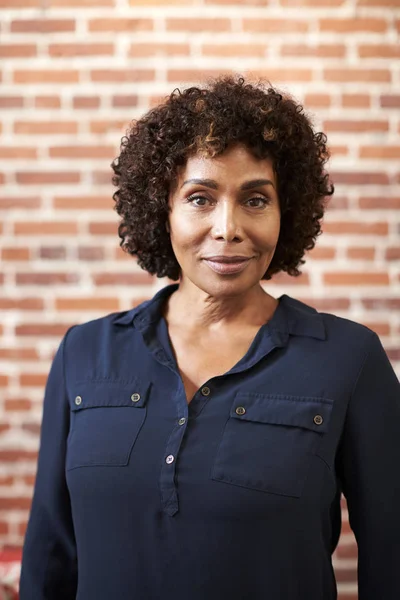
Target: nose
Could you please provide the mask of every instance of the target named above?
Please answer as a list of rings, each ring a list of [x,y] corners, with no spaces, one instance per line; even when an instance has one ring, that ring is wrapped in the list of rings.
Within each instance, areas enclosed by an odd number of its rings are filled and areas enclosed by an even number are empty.
[[[215,239],[223,239],[226,241],[231,241],[235,239],[241,239],[242,237],[240,218],[238,208],[234,203],[227,201],[220,201],[212,214],[212,234]]]

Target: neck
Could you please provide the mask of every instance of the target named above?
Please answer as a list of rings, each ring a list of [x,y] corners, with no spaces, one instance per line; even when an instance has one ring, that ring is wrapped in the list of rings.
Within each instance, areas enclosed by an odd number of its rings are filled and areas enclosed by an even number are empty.
[[[169,325],[180,327],[184,323],[187,330],[217,333],[226,329],[239,326],[244,327],[259,327],[268,320],[276,308],[278,301],[264,291],[260,283],[242,293],[233,295],[212,295],[196,286],[192,282],[182,280],[178,288],[169,298],[166,304],[164,315]]]

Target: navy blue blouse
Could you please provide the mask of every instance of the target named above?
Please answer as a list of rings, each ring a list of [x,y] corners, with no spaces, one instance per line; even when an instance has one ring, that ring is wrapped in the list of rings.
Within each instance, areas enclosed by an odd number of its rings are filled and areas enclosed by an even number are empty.
[[[56,353],[46,388],[36,485],[24,547],[20,592],[22,600],[334,600],[337,595],[331,555],[337,545],[341,526],[340,496],[343,491],[347,499],[350,523],[358,541],[359,600],[400,600],[400,384],[376,333],[361,324],[316,310],[284,293],[271,319],[260,328],[245,356],[227,373],[204,382],[188,405],[161,310],[166,297],[179,287],[173,283],[131,311],[116,313],[70,328]]]

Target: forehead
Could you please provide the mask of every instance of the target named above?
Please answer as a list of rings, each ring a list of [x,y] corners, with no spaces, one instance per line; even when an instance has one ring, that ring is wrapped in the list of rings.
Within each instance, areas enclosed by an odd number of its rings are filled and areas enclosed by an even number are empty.
[[[245,145],[238,144],[228,149],[221,154],[212,158],[208,158],[198,154],[189,157],[185,165],[181,167],[178,173],[178,180],[181,182],[189,178],[202,175],[224,178],[229,176],[230,181],[235,180],[240,181],[253,175],[262,173],[270,177],[274,177],[273,161],[269,158],[258,159]]]

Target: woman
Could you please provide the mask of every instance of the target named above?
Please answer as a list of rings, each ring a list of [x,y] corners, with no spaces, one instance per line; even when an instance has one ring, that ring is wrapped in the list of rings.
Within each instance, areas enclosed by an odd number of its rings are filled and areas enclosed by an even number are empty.
[[[52,364],[46,390],[37,479],[24,549],[20,600],[334,600],[337,596],[331,557],[339,538],[341,522],[340,496],[343,490],[359,549],[359,600],[397,600],[400,596],[400,385],[376,333],[361,324],[319,311],[285,294],[276,299],[260,284],[282,270],[296,277],[305,251],[314,247],[327,197],[334,191],[323,168],[328,156],[323,133],[315,133],[301,107],[269,86],[246,84],[243,78],[224,75],[201,89],[195,87],[176,93],[133,124],[113,165],[116,209],[122,218],[119,230],[122,245],[147,272],[179,282],[167,286],[131,311],[114,314],[69,329]]]

